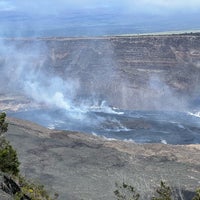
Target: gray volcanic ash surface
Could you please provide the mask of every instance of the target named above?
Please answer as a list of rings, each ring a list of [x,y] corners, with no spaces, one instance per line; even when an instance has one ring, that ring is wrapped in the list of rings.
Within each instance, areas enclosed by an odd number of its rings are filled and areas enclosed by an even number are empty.
[[[145,200],[150,198],[156,185],[162,180],[164,180],[177,190],[177,194],[181,194],[186,199],[191,199],[194,191],[199,184],[200,174],[200,159],[199,161],[200,150],[199,145],[183,145],[145,144],[136,144],[132,142],[125,142],[117,140],[108,140],[100,137],[69,131],[59,131],[47,129],[26,121],[9,118],[9,129],[6,137],[17,150],[21,164],[21,168],[23,175],[45,185],[51,193],[55,192],[59,194],[59,200],[68,199],[103,199],[115,199],[113,193],[115,189],[115,182],[121,183],[124,181],[133,185],[141,195],[141,199]],[[150,133],[150,126],[157,123],[164,119],[153,120],[153,115],[151,115],[152,125],[148,121],[138,122],[134,123],[130,122],[131,126],[136,126],[139,134],[145,129]],[[182,141],[192,137],[191,133],[186,137],[182,134],[177,133],[177,124],[174,131],[176,135],[172,136],[171,140],[175,141],[177,137]],[[44,111],[41,113],[35,110],[31,113],[41,120],[39,115],[44,115]],[[166,129],[166,126],[160,125],[160,128]],[[102,111],[99,115],[106,115]],[[167,115],[172,120],[170,114]],[[180,124],[179,128],[183,129]],[[144,135],[144,139],[148,138]],[[134,113],[129,112],[130,115]]]
[[[46,129],[30,122],[13,119],[9,119],[9,130],[7,136],[13,146],[17,149],[21,164],[22,173],[27,177],[40,182],[46,186],[48,190],[59,194],[59,200],[67,199],[71,200],[88,199],[100,200],[107,199],[114,199],[115,182],[121,183],[124,181],[136,187],[137,191],[141,193],[141,199],[147,199],[151,196],[155,186],[159,184],[160,180],[165,180],[172,186],[183,192],[183,197],[186,191],[194,191],[199,184],[200,176],[200,150],[199,145],[181,146],[173,146],[161,144],[152,144],[140,145],[127,142],[117,141],[110,141],[97,137],[81,133],[65,131],[57,131]],[[185,199],[191,199],[186,196]]]

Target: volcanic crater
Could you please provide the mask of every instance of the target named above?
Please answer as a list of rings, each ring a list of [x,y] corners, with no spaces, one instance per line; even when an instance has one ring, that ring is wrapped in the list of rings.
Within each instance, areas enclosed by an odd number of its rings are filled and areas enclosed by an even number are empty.
[[[142,199],[147,199],[153,188],[163,178],[186,196],[199,185],[200,175],[200,151],[199,147],[200,129],[200,121],[198,113],[200,104],[199,94],[200,80],[200,34],[175,34],[173,35],[160,35],[120,36],[88,38],[65,38],[1,39],[0,69],[3,76],[0,82],[2,86],[0,93],[0,110],[8,113],[9,130],[7,137],[19,153],[23,175],[40,181],[51,191],[59,193],[59,199],[114,199],[113,192],[115,188],[115,182],[120,182],[124,180],[134,185],[142,195]],[[118,134],[126,134],[128,130],[134,130],[136,137],[126,140]],[[12,118],[13,116],[32,121],[53,129],[44,128],[30,122]],[[112,126],[112,135],[104,134],[105,130],[110,131]],[[66,116],[63,127],[63,121],[59,119],[62,115]],[[99,121],[104,128],[100,129],[98,125]],[[49,127],[49,122],[53,122],[53,127]],[[93,135],[86,134],[88,130]],[[154,130],[154,135],[148,134]],[[165,143],[175,144],[177,145],[169,145]],[[162,133],[166,138],[161,137]],[[151,138],[158,138],[156,141]],[[75,125],[81,129],[76,129]],[[170,136],[166,133],[170,131]],[[117,137],[111,139],[113,135]]]

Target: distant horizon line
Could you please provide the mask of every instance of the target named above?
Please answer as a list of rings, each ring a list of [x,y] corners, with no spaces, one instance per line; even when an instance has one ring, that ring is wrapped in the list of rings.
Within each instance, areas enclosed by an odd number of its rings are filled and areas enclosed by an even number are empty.
[[[105,35],[89,36],[83,36],[85,35],[79,36],[52,36],[24,36],[4,37],[0,37],[0,40],[28,40],[32,39],[35,40],[35,39],[39,40],[48,39],[46,40],[59,39],[96,39],[118,37],[127,37],[146,36],[161,36],[180,35],[185,35],[200,34],[200,29],[190,29],[192,30],[187,30],[169,31],[162,31],[154,32],[138,33],[134,33],[116,34]]]

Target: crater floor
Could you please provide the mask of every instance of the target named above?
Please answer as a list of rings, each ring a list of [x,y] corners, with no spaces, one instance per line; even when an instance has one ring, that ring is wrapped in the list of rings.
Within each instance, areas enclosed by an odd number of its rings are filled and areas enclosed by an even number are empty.
[[[142,195],[143,200],[147,198],[146,196],[150,195],[155,186],[159,185],[160,180],[165,180],[172,186],[184,191],[193,191],[200,185],[200,149],[199,145],[193,145],[183,146],[179,145],[149,144],[135,144],[130,142],[116,141],[110,141],[94,136],[75,132],[63,131],[55,131],[44,128],[30,122],[18,120],[13,118],[8,118],[9,129],[6,137],[11,141],[11,143],[17,150],[21,164],[22,173],[28,178],[38,180],[47,187],[49,191],[59,193],[59,199],[69,199],[73,200],[86,199],[114,199],[113,192],[115,189],[115,182],[121,183],[124,181],[135,186]]]

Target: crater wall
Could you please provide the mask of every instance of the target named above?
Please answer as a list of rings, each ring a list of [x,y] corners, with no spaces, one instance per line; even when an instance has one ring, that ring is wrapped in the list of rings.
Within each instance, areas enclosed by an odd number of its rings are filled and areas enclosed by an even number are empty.
[[[181,110],[200,105],[200,101],[199,97],[200,91],[200,34],[183,34],[181,35],[123,36],[104,37],[96,38],[49,38],[27,39],[11,39],[3,40],[4,44],[13,45],[18,49],[22,49],[26,51],[31,51],[39,48],[39,53],[37,59],[33,60],[34,68],[40,66],[38,70],[45,69],[46,79],[53,75],[60,76],[65,80],[70,78],[79,82],[79,87],[73,100],[78,101],[82,99],[94,98],[100,101],[105,100],[111,105],[121,108],[128,109],[151,110],[159,110],[163,109],[168,110],[174,109]],[[2,67],[5,63],[5,54],[0,55]],[[8,54],[9,59],[12,59],[13,54]]]

